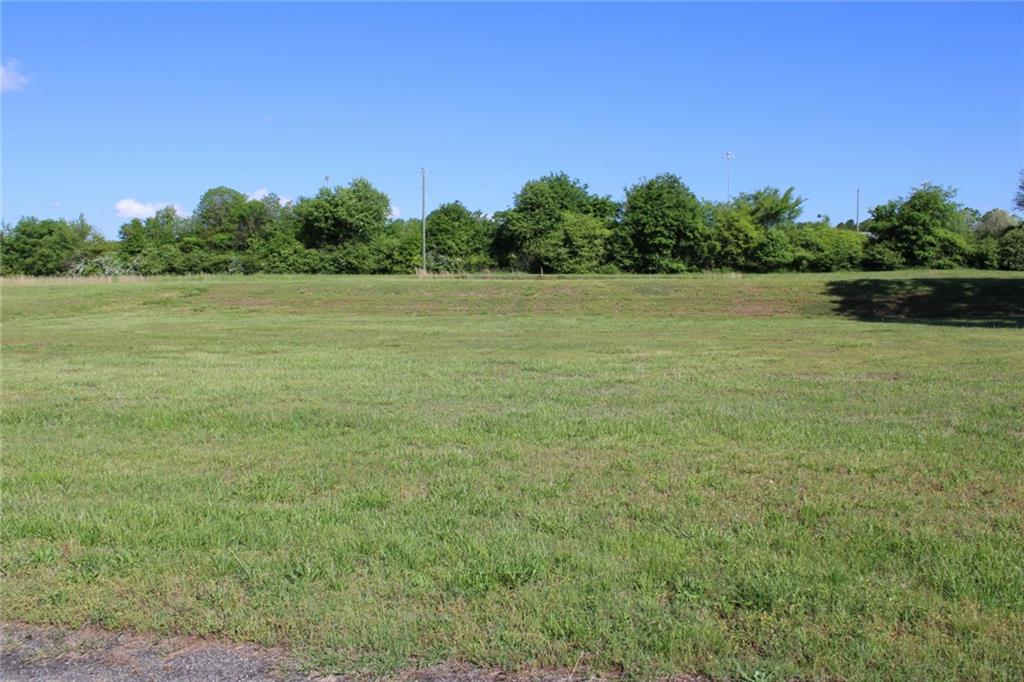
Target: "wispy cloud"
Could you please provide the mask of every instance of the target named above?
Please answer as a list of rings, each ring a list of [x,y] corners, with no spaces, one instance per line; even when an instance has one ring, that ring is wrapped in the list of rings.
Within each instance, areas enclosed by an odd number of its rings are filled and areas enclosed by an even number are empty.
[[[179,216],[184,216],[188,215],[180,205],[167,202],[139,202],[132,198],[126,198],[118,201],[114,207],[118,217],[129,219],[133,219],[137,218],[142,219],[153,217],[158,210],[171,205]]]
[[[23,89],[30,82],[30,78],[22,72],[22,66],[20,62],[10,58],[6,63],[0,65],[0,91],[5,92],[10,92]]]

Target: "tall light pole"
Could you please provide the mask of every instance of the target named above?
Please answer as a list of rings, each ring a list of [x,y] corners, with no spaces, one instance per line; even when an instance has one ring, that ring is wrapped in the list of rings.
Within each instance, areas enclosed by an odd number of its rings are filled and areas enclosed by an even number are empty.
[[[426,184],[426,169],[421,167],[421,221],[422,243],[422,270],[427,273],[426,231],[426,219],[425,206]]]
[[[731,201],[731,162],[734,158],[734,156],[731,152],[727,152],[723,155],[726,162],[727,174],[727,201]]]
[[[860,231],[859,226],[859,206],[860,192],[859,181],[858,181],[856,193],[856,201],[855,224],[855,228],[858,233]]]

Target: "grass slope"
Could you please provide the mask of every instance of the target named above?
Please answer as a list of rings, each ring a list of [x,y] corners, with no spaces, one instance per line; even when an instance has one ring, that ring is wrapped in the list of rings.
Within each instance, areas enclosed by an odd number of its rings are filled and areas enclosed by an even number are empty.
[[[1021,679],[1024,665],[1024,277],[1002,273],[913,273],[888,274],[482,279],[287,277],[157,279],[127,283],[6,282],[3,287],[1,616],[30,622],[217,635],[291,647],[320,670],[380,672],[452,659],[509,667],[574,667],[644,678],[680,671],[735,677]]]

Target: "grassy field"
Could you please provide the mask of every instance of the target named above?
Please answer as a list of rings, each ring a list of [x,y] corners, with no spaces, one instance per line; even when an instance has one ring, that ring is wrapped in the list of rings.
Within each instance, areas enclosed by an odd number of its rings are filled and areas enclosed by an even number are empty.
[[[316,670],[376,673],[452,660],[516,669],[564,668],[648,678],[682,671],[743,679],[1022,679],[1024,663],[1024,275],[962,271],[887,274],[467,279],[321,277],[185,278],[113,283],[5,282],[3,289],[1,615],[8,620],[222,636],[289,647]]]

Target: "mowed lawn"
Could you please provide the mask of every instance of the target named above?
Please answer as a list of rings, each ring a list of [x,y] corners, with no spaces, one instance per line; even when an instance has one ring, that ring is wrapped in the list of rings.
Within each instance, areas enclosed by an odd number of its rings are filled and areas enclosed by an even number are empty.
[[[0,604],[4,620],[220,636],[288,647],[314,670],[377,674],[453,660],[517,670],[559,668],[646,678],[689,672],[741,679],[1021,679],[1024,675],[1024,274],[961,271],[866,274],[570,278],[440,279],[296,276],[177,278],[115,283],[4,282],[2,292],[2,522]]]

